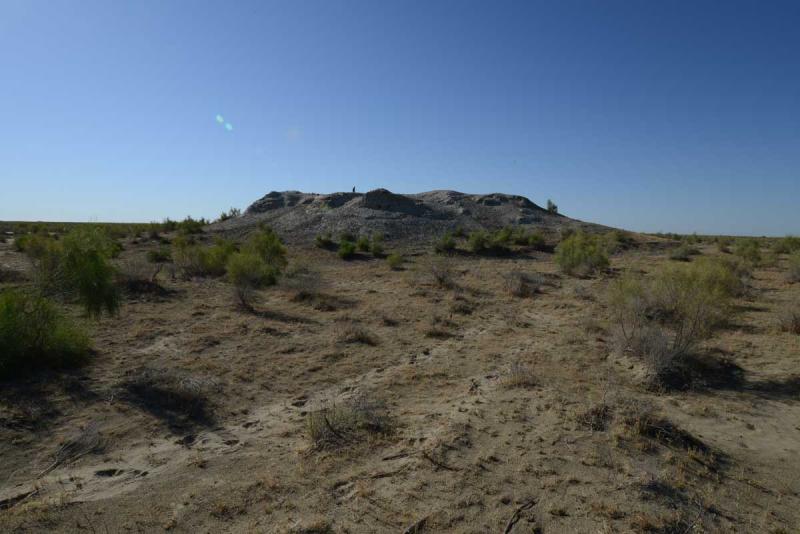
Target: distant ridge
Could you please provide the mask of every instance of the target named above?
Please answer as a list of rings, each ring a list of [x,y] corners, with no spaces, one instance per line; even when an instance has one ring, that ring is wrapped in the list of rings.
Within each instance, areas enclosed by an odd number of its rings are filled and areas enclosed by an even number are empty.
[[[550,212],[522,196],[498,193],[486,194],[469,194],[447,190],[438,190],[415,194],[395,194],[383,188],[363,193],[342,192],[327,194],[304,193],[296,191],[271,192],[251,204],[242,215],[213,225],[212,230],[242,234],[263,221],[289,241],[312,240],[316,235],[328,233],[335,235],[345,232],[359,234],[383,233],[388,240],[429,240],[459,228],[468,231],[484,229],[493,230],[508,226],[522,226],[541,229],[545,233],[557,232],[564,227],[582,228],[588,231],[608,230],[604,226],[583,222]]]

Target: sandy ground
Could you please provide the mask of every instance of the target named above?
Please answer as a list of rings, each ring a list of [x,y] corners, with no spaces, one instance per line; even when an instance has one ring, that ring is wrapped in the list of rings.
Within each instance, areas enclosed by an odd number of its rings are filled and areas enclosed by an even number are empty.
[[[643,388],[635,366],[615,356],[603,295],[610,277],[627,268],[647,271],[666,260],[663,252],[640,250],[613,256],[610,274],[585,280],[561,276],[547,253],[504,259],[453,258],[455,288],[440,288],[430,275],[430,254],[411,255],[404,271],[391,271],[381,259],[345,262],[326,250],[290,250],[291,261],[319,272],[323,300],[294,301],[291,288],[265,290],[256,315],[236,308],[230,286],[221,280],[162,280],[168,295],[127,300],[119,316],[90,323],[97,353],[92,363],[80,370],[1,387],[0,407],[0,529],[6,532],[432,532],[799,532],[800,521],[800,336],[778,330],[776,315],[783,305],[800,299],[800,284],[788,285],[781,266],[755,271],[752,294],[738,303],[734,321],[704,345],[712,369],[687,391],[655,393]],[[338,445],[316,446],[309,436],[309,413],[358,398],[380,406],[387,417],[384,431],[347,436]],[[137,401],[124,386],[146,369],[189,382],[206,400],[201,416],[185,417]],[[627,429],[624,414],[647,405],[697,442],[638,438]],[[513,270],[542,273],[547,283],[533,298],[515,298],[504,289],[504,277]],[[26,260],[0,243],[0,265],[25,270]],[[610,407],[606,419],[593,430],[581,415],[602,403]],[[145,249],[129,245],[123,257],[143,254]],[[359,341],[344,336],[354,330],[364,334]]]

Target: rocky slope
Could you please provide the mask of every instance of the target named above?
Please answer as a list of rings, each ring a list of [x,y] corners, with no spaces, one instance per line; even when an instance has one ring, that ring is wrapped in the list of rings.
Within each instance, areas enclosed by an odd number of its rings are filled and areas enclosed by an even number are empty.
[[[215,230],[234,233],[243,233],[262,221],[271,226],[289,241],[309,241],[319,234],[349,232],[358,234],[383,233],[389,240],[428,240],[459,228],[469,231],[481,229],[493,230],[510,225],[536,227],[547,233],[555,232],[564,227],[580,227],[590,231],[605,227],[579,221],[560,215],[551,213],[522,196],[495,193],[482,195],[443,190],[407,195],[393,193],[385,189],[378,189],[364,193],[346,193],[318,194],[293,191],[269,193],[249,206],[241,216],[214,225]]]

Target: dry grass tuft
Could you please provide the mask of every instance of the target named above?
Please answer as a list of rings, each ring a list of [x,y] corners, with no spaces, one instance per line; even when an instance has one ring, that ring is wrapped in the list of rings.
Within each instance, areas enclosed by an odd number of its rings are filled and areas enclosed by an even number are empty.
[[[778,318],[779,326],[782,331],[800,335],[800,305],[794,304],[779,311]]]
[[[605,431],[613,416],[612,408],[607,403],[598,403],[577,415],[576,420],[583,427],[595,431]]]
[[[165,420],[169,425],[178,427],[190,424],[210,424],[213,420],[213,413],[209,397],[211,393],[220,390],[216,380],[197,377],[178,371],[144,368],[137,371],[122,384],[123,394],[129,401],[156,416]]]
[[[310,412],[306,418],[306,424],[308,436],[312,443],[313,448],[317,450],[335,448],[361,440],[371,435],[389,434],[392,429],[392,423],[384,403],[368,397],[361,395],[337,404],[332,403],[318,410]]]
[[[527,365],[520,362],[512,362],[501,372],[500,383],[504,386],[510,388],[524,388],[536,385],[536,380],[533,370]]]
[[[338,336],[338,342],[346,344],[362,344],[372,346],[378,345],[378,341],[376,337],[359,324],[352,322],[346,322],[343,326]]]

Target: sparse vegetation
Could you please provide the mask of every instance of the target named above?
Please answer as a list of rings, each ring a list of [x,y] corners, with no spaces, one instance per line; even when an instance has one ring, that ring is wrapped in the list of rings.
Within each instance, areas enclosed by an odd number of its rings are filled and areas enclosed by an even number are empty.
[[[734,254],[756,266],[761,262],[761,257],[760,244],[758,240],[753,238],[743,238],[736,241],[734,247]]]
[[[390,434],[392,426],[385,404],[363,395],[337,403],[332,403],[318,410],[309,412],[306,418],[307,433],[312,445],[316,449],[336,448],[351,443],[356,442],[369,436]]]
[[[599,270],[604,269],[609,266],[609,260],[604,247],[599,238],[582,232],[576,232],[564,240],[556,247],[555,260],[558,266],[567,274],[579,276],[587,276]]]
[[[229,282],[234,286],[237,299],[241,306],[248,310],[253,310],[253,301],[257,290],[275,284],[280,271],[274,266],[270,265],[259,255],[252,251],[234,253],[229,259],[227,265],[227,273]]]
[[[523,363],[517,362],[512,362],[502,372],[500,380],[505,387],[514,388],[521,388],[530,387],[536,385],[535,375],[531,367]]]
[[[435,243],[434,248],[435,252],[442,254],[446,254],[451,252],[456,249],[456,242],[453,236],[450,232],[447,232]]]
[[[800,304],[796,304],[792,305],[788,305],[779,311],[778,318],[780,329],[785,332],[789,332],[795,334],[800,334]]]
[[[800,251],[792,253],[788,260],[788,266],[787,277],[789,281],[795,283],[800,281]]]

